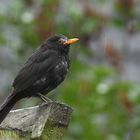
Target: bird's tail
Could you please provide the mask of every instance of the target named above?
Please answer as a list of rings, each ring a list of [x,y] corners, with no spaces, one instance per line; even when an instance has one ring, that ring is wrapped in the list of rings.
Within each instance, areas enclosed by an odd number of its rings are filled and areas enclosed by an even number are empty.
[[[1,106],[0,109],[0,125],[1,123],[5,118],[9,112],[16,103],[18,100],[17,94],[13,94],[15,93],[9,95]]]

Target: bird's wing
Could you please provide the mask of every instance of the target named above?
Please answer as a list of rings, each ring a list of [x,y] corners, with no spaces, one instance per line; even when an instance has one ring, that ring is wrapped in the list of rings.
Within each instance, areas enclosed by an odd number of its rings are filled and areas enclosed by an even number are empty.
[[[54,66],[58,59],[58,53],[56,51],[48,50],[44,52],[42,52],[38,51],[33,54],[28,60],[23,67],[19,72],[19,73],[15,79],[13,83],[14,90],[15,92],[19,92],[24,90],[32,85],[38,80],[41,78],[44,73],[46,73],[51,70]]]

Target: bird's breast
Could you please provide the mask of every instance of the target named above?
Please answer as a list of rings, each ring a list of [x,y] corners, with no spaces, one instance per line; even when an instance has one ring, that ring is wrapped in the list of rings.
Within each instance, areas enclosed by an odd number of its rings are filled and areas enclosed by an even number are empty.
[[[68,72],[68,62],[64,59],[63,59],[59,61],[55,67],[55,72],[62,74],[62,75]]]
[[[54,87],[58,85],[64,80],[66,75],[68,71],[69,65],[69,61],[68,61],[64,58],[60,58],[62,59],[58,59],[58,62],[57,60],[56,64],[53,69],[52,69],[44,75],[41,79],[37,80],[35,84],[33,85],[37,85],[42,87],[47,86],[45,87],[50,87],[54,86]]]

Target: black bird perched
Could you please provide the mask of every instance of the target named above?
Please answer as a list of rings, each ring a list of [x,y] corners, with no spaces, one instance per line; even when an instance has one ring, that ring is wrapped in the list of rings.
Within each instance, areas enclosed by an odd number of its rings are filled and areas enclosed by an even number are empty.
[[[13,90],[12,92],[7,98],[0,108],[0,123],[1,123],[15,104],[15,103],[21,99],[26,97],[37,96],[41,98],[43,100],[48,102],[51,100],[50,99],[43,95],[46,94],[55,88],[64,80],[66,75],[69,68],[69,54],[70,44],[72,44],[78,41],[79,39],[77,38],[69,39],[63,35],[56,35],[47,39],[31,56],[27,61],[19,72],[13,83]]]

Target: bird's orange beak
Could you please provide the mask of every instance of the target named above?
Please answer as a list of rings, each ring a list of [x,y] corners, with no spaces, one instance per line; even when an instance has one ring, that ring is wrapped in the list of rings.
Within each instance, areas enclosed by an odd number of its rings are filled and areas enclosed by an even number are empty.
[[[77,38],[71,38],[73,39],[68,39],[65,43],[64,41],[64,45],[68,45],[76,43],[76,42],[80,40]]]

